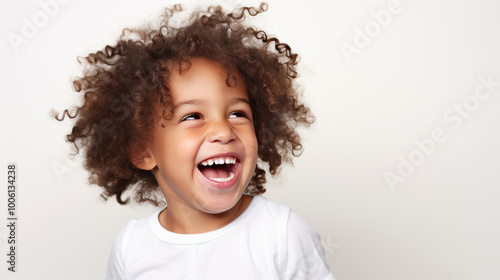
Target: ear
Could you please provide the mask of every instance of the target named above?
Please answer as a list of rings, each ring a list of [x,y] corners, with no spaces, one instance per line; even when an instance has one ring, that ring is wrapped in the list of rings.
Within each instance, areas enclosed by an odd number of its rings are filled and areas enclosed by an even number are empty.
[[[128,150],[130,159],[133,165],[140,169],[147,170],[151,170],[156,167],[156,161],[149,145],[144,143],[137,142],[131,145]]]

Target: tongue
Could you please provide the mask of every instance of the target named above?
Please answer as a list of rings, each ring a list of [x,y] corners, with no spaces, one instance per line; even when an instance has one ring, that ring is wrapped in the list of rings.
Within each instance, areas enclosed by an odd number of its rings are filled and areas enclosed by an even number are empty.
[[[225,166],[213,166],[209,167],[201,167],[199,168],[203,175],[207,178],[225,178],[229,177],[229,173],[226,169]]]

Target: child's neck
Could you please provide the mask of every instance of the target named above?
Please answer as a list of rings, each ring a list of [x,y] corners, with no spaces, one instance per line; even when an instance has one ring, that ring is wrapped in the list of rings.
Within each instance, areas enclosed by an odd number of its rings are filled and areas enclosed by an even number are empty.
[[[244,194],[234,207],[224,212],[217,214],[211,214],[199,211],[186,211],[182,204],[179,204],[174,201],[168,203],[168,207],[159,214],[159,222],[164,228],[171,232],[182,234],[192,234],[203,233],[219,229],[229,224],[242,214],[247,208],[252,200],[252,197]]]

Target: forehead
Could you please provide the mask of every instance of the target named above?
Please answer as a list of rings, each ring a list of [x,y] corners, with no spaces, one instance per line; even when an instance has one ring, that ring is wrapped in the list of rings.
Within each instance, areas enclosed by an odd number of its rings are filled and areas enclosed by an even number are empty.
[[[241,98],[248,98],[246,86],[243,77],[235,70],[229,70],[221,64],[211,60],[203,58],[191,58],[191,65],[185,65],[170,67],[171,70],[168,84],[169,86],[174,104],[183,100],[189,99],[212,98],[222,97],[229,95]],[[188,67],[187,70],[182,69]]]

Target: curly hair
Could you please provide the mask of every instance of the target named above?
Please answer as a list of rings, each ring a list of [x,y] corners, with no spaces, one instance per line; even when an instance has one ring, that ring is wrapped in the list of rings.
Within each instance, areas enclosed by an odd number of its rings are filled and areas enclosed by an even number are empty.
[[[119,204],[126,204],[131,199],[122,197],[127,190],[133,190],[135,201],[139,203],[146,202],[158,205],[163,203],[156,180],[151,171],[139,169],[132,164],[129,151],[132,147],[150,139],[155,116],[152,109],[157,103],[164,107],[163,118],[169,118],[173,106],[169,88],[166,84],[171,70],[167,65],[173,63],[190,65],[190,58],[202,57],[219,63],[228,69],[236,69],[244,79],[254,118],[255,131],[258,142],[258,163],[245,193],[254,195],[265,193],[266,171],[258,165],[267,164],[270,174],[275,175],[284,161],[292,164],[292,156],[299,156],[302,150],[301,140],[296,128],[301,125],[308,126],[315,120],[309,108],[300,101],[296,86],[298,55],[292,52],[290,47],[265,32],[243,24],[247,15],[254,16],[267,10],[267,3],[261,3],[259,7],[243,7],[225,14],[220,6],[213,6],[204,11],[195,11],[182,27],[176,27],[170,22],[183,9],[179,4],[164,10],[159,28],[145,27],[124,30],[115,46],[107,45],[103,50],[91,53],[82,60],[85,66],[82,76],[73,81],[74,90],[83,93],[83,104],[71,110],[64,110],[60,118],[56,112],[53,116],[61,122],[66,116],[76,119],[70,134],[66,135],[66,141],[73,144],[79,154],[80,148],[84,153],[84,166],[89,172],[89,183],[103,187],[102,198],[106,199],[115,195]]]

